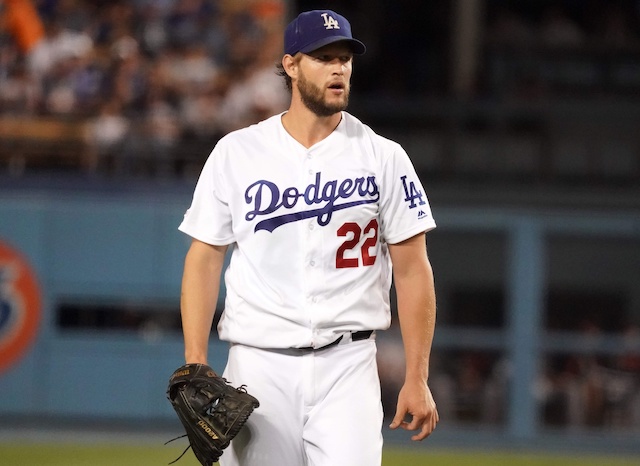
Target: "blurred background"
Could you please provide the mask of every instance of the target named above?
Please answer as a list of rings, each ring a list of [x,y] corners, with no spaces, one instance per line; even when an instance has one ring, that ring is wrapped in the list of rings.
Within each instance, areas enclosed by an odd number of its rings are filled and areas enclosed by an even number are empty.
[[[178,303],[182,264],[190,240],[177,230],[205,159],[221,135],[287,109],[289,95],[274,69],[282,54],[282,27],[301,10],[330,7],[350,19],[355,36],[367,43],[368,53],[355,61],[350,112],[407,149],[428,193],[438,228],[428,235],[428,247],[436,278],[438,317],[430,380],[443,422],[428,442],[445,445],[536,445],[639,452],[640,421],[640,0],[375,0],[327,1],[258,0],[0,0],[0,435],[14,437],[34,428],[128,429],[175,428],[176,421],[164,394],[167,378],[183,359]],[[378,337],[385,412],[390,416],[403,375],[402,346],[396,325]],[[212,367],[222,371],[227,348],[212,335]],[[390,434],[389,440],[400,442],[407,436]]]

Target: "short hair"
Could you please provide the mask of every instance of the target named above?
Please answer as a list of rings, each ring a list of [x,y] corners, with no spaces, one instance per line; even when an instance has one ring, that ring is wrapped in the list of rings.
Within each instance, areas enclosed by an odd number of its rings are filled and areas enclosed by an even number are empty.
[[[292,80],[291,78],[284,69],[284,68],[281,62],[276,64],[276,74],[280,76],[284,79],[284,82],[285,86],[289,92],[292,92]]]
[[[276,74],[284,78],[284,82],[285,86],[289,92],[292,92],[292,80],[291,78],[284,69],[281,61],[278,63],[276,63]],[[299,63],[302,57],[303,53],[297,53],[293,57],[294,61]]]

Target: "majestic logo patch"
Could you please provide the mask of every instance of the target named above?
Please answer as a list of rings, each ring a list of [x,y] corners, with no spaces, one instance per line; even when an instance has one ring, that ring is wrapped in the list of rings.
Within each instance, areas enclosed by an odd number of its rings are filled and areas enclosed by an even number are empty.
[[[323,17],[324,21],[324,25],[327,30],[332,29],[340,29],[339,22],[327,13],[322,13],[321,16]]]
[[[424,195],[422,191],[417,189],[414,182],[412,181],[407,182],[406,175],[401,177],[402,182],[405,195],[405,202],[409,202],[409,208],[412,209],[419,205],[424,205],[427,203],[423,199]]]
[[[351,179],[322,181],[321,172],[317,172],[315,181],[301,190],[296,187],[288,187],[281,190],[275,183],[265,180],[259,180],[250,185],[245,192],[245,202],[253,208],[245,216],[246,221],[253,221],[256,217],[272,214],[278,211],[293,209],[301,200],[308,206],[321,205],[318,208],[274,216],[258,222],[255,227],[254,231],[265,230],[271,232],[280,226],[289,223],[310,218],[316,217],[319,225],[324,226],[330,222],[333,212],[364,204],[376,203],[380,196],[378,187],[374,176]],[[343,204],[335,202],[339,200],[344,200]],[[360,197],[354,200],[350,200],[354,197]]]

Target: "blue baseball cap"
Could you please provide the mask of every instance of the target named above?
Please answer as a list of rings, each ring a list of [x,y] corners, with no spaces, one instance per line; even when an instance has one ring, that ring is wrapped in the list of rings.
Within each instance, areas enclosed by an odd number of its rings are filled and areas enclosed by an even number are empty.
[[[365,53],[367,47],[360,41],[353,38],[350,24],[346,18],[330,10],[314,10],[301,13],[298,17],[289,23],[285,30],[284,37],[284,53],[294,55],[299,52],[306,53],[310,52],[329,44],[340,41],[348,42],[354,54],[360,55]]]

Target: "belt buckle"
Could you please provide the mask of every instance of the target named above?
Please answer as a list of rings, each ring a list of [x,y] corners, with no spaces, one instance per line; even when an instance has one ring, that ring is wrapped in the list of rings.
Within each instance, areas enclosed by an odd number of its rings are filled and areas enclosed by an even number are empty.
[[[357,331],[351,332],[351,340],[354,341],[366,340],[370,338],[372,335],[374,331],[372,330],[364,330],[360,331]]]
[[[374,332],[373,330],[364,330],[360,331],[354,331],[350,332],[351,342],[366,340],[370,338]],[[324,350],[334,346],[336,346],[342,342],[344,338],[344,335],[340,335],[337,339],[330,343],[321,347],[317,348],[311,347],[312,346],[298,348],[296,349],[303,351],[308,351],[312,352]]]

